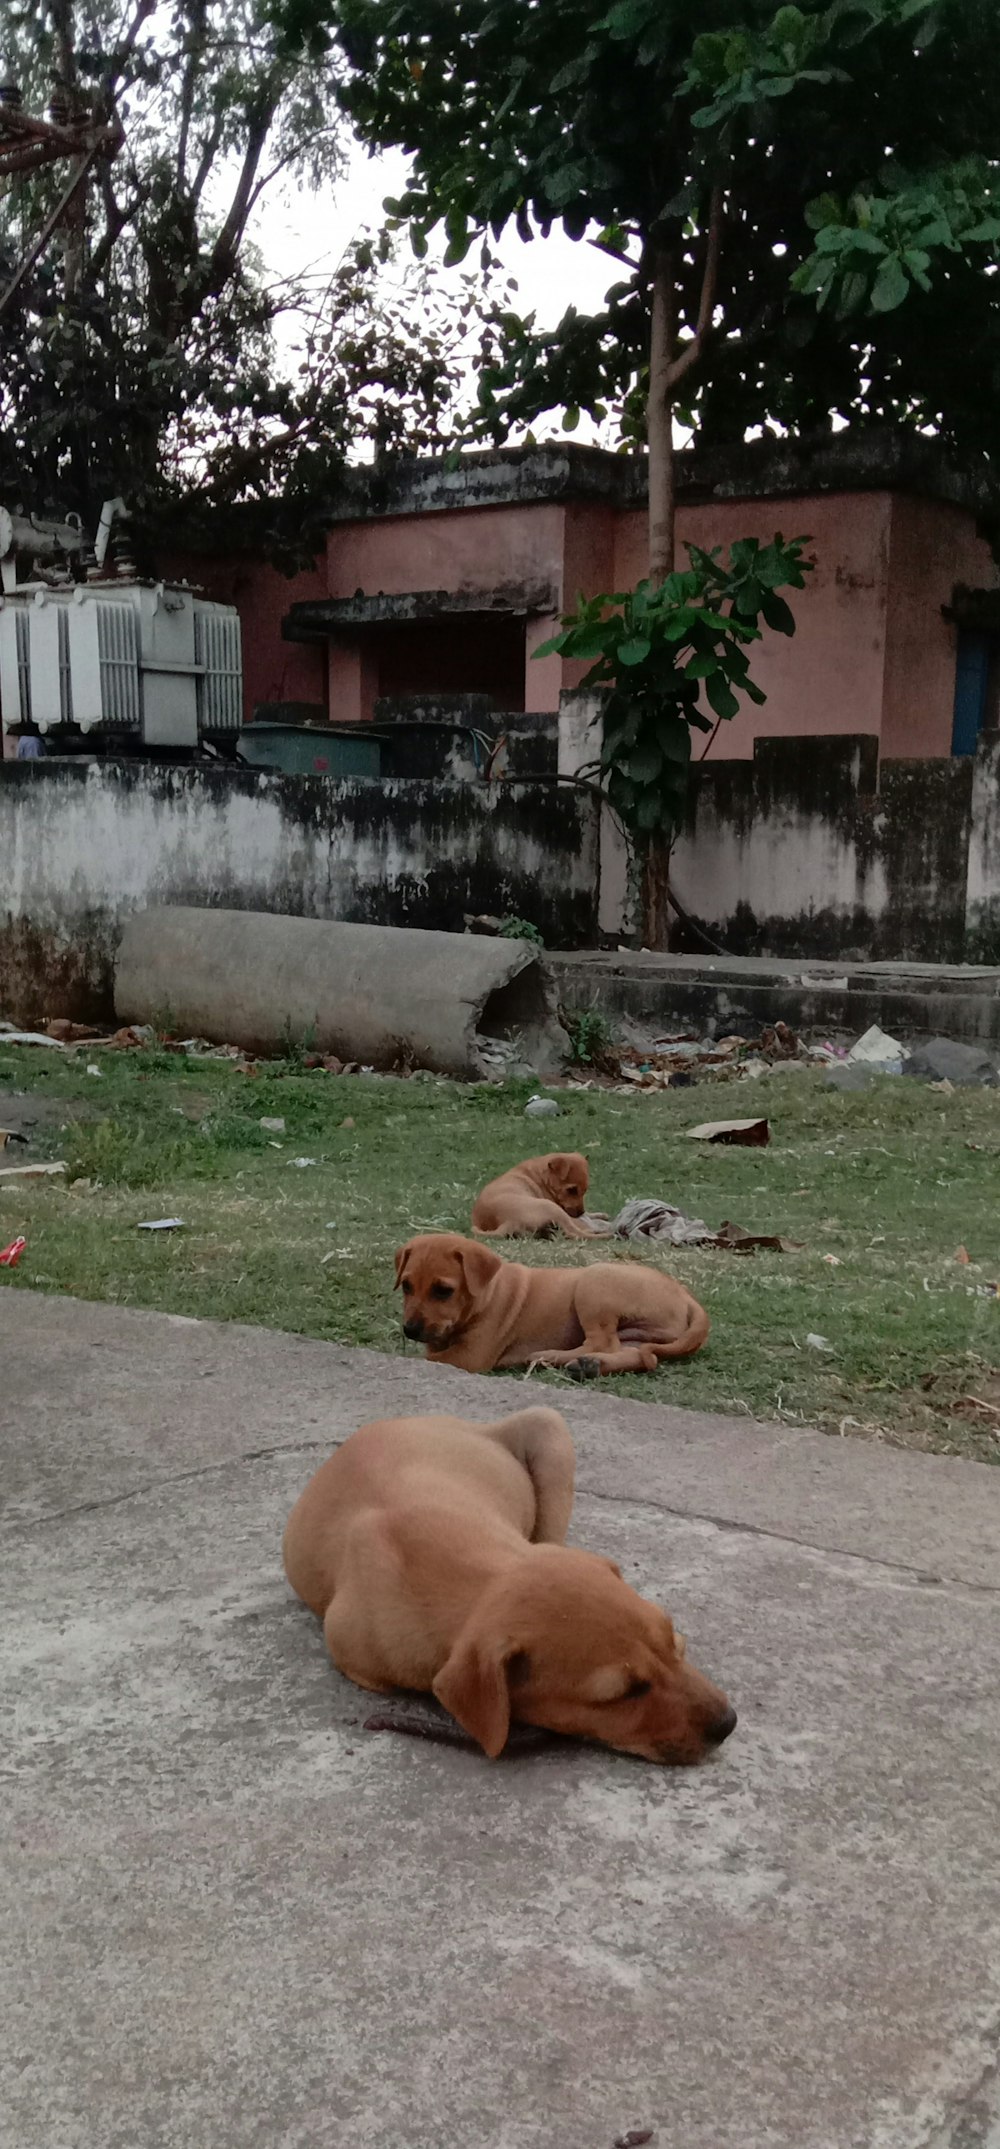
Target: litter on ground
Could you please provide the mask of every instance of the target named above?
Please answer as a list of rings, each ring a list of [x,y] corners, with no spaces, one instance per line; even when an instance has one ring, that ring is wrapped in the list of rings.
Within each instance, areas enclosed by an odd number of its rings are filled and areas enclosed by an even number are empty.
[[[769,1121],[765,1118],[705,1122],[688,1131],[688,1138],[713,1143],[743,1146],[766,1146],[770,1140]]]
[[[64,1174],[67,1168],[64,1161],[13,1166],[0,1166],[0,1186],[8,1181],[58,1176]]]
[[[906,1047],[885,1032],[877,1024],[871,1026],[847,1053],[848,1064],[869,1066],[885,1073],[901,1073],[908,1055]]]
[[[787,1252],[801,1250],[801,1243],[777,1235],[751,1233],[728,1220],[714,1230],[702,1219],[688,1217],[674,1206],[653,1198],[634,1198],[626,1203],[615,1218],[608,1221],[599,1217],[587,1217],[596,1235],[663,1241],[678,1246],[699,1246],[748,1253],[756,1249]]]

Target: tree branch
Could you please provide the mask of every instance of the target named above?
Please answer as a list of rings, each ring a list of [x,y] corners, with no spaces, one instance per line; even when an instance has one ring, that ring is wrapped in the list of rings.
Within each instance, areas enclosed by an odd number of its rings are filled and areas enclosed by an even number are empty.
[[[113,102],[115,91],[132,56],[140,33],[145,23],[154,12],[158,0],[137,0],[134,12],[121,44],[117,48],[111,60],[102,84],[102,89],[109,111]]]
[[[620,262],[632,270],[636,270],[641,267],[641,262],[637,262],[624,250],[599,239],[588,239],[587,243],[594,249]]]
[[[188,144],[193,112],[195,90],[206,41],[206,0],[198,0],[193,13],[190,43],[183,76],[180,103],[180,121],[175,162],[175,182],[179,192],[184,190]]]
[[[717,285],[723,223],[724,195],[720,183],[712,189],[709,224],[697,320],[693,336],[668,367],[667,387],[672,389],[700,359],[713,318]]]
[[[91,283],[99,282],[107,267],[116,244],[134,212],[123,209],[115,194],[108,165],[102,162],[98,172],[98,186],[104,206],[105,225],[103,235],[90,254],[88,273]]]
[[[263,192],[285,168],[303,155],[311,145],[337,132],[335,126],[325,126],[316,129],[293,144],[256,182],[252,190],[248,207],[251,212]]]
[[[200,160],[189,193],[192,209],[197,211],[203,191],[212,170],[221,139],[224,125],[224,116],[221,111],[217,111],[209,134],[202,145]]]
[[[256,114],[250,121],[247,144],[239,177],[229,211],[217,238],[208,262],[204,287],[207,295],[217,295],[232,275],[253,202],[253,191],[258,169],[280,96],[280,91],[274,80],[262,93]]]

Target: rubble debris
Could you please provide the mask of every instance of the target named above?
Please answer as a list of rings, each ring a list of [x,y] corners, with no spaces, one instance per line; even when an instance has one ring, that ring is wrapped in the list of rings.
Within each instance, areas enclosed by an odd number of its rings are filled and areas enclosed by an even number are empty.
[[[923,1044],[914,1046],[908,1056],[904,1070],[905,1075],[939,1083],[946,1080],[954,1087],[996,1086],[999,1079],[995,1060],[983,1047],[944,1037],[936,1037]]]
[[[765,1025],[756,1049],[763,1057],[784,1060],[806,1057],[806,1049],[798,1035],[781,1020],[772,1025]]]
[[[795,1031],[782,1022],[766,1025],[756,1039],[734,1032],[715,1039],[685,1032],[645,1039],[628,1020],[622,1024],[623,1043],[607,1048],[595,1063],[596,1071],[630,1087],[649,1089],[686,1086],[698,1078],[733,1074],[754,1079],[775,1066],[796,1064],[806,1068],[813,1060],[829,1061],[833,1048],[807,1046]]]
[[[765,1118],[705,1122],[687,1132],[687,1138],[719,1144],[746,1146],[766,1146],[770,1140],[769,1121]]]
[[[53,1018],[45,1022],[45,1033],[49,1040],[64,1044],[70,1044],[86,1041],[101,1041],[106,1033],[102,1029],[89,1025],[75,1023],[65,1018]]]
[[[150,1024],[137,1024],[120,1028],[104,1041],[108,1049],[142,1049],[155,1042],[155,1032]]]
[[[57,1049],[65,1049],[60,1040],[45,1033],[20,1030],[8,1022],[0,1021],[0,1044],[7,1046],[44,1046]]]

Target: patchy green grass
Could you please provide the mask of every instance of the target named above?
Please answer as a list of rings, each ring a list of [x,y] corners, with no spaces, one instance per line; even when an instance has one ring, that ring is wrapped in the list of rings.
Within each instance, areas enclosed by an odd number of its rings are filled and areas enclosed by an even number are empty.
[[[820,1073],[779,1069],[753,1086],[727,1082],[656,1094],[561,1091],[561,1120],[536,1126],[522,1118],[527,1085],[491,1087],[308,1073],[291,1058],[250,1076],[228,1064],[164,1052],[5,1050],[0,1042],[0,1126],[35,1119],[30,1150],[7,1150],[5,1161],[65,1157],[76,1179],[0,1184],[0,1245],[23,1231],[29,1244],[18,1268],[0,1272],[0,1288],[34,1288],[200,1316],[267,1324],[349,1343],[401,1350],[392,1250],[416,1229],[467,1229],[472,1196],[487,1177],[548,1144],[585,1150],[591,1160],[592,1204],[612,1212],[630,1195],[659,1195],[715,1225],[726,1219],[805,1242],[802,1252],[751,1256],[652,1247],[641,1256],[673,1269],[707,1305],[714,1323],[708,1348],[692,1361],[607,1384],[616,1391],[690,1406],[742,1412],[1000,1460],[1000,1409],[974,1409],[964,1398],[1000,1405],[1000,1301],[979,1294],[1000,1275],[1000,1093],[939,1094],[918,1083],[887,1078],[866,1094],[830,1093]],[[753,1151],[690,1144],[683,1133],[702,1118],[767,1112],[772,1147]],[[569,1243],[525,1248],[533,1263],[610,1258]],[[175,1213],[186,1220],[183,1233],[141,1234],[139,1221]],[[830,1341],[829,1355],[807,1346],[810,1331]],[[262,1129],[261,1117],[283,1117],[283,1135]],[[963,1244],[971,1265],[954,1261]]]

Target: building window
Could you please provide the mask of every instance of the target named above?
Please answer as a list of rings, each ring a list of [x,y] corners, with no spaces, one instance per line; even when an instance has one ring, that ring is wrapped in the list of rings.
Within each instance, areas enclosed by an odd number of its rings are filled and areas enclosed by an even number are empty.
[[[960,627],[957,638],[956,671],[951,754],[958,756],[974,755],[981,732],[995,730],[1000,724],[1000,633]]]

